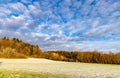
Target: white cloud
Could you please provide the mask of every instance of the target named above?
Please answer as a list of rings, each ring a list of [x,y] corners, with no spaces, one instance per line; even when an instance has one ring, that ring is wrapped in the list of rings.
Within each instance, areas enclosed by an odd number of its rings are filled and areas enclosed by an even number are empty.
[[[97,49],[99,50],[102,48],[103,51],[107,51],[112,49],[116,51],[114,46],[118,46],[119,46],[118,41],[116,40],[120,40],[120,22],[119,24],[120,18],[119,19],[120,13],[119,9],[120,5],[120,1],[115,1],[109,0],[111,1],[97,0],[96,1],[92,0],[83,1],[71,0],[56,1],[48,0],[49,1],[42,0],[38,0],[34,1],[30,0],[21,0],[21,2],[14,1],[14,2],[7,1],[7,3],[2,1],[3,2],[0,6],[0,37],[6,36],[11,37],[17,37],[24,40],[24,41],[40,45],[43,51],[44,50],[93,50]],[[89,41],[91,39],[97,42],[93,42],[93,43]],[[102,39],[103,41],[104,42],[100,42]],[[105,40],[109,41],[107,42],[103,40]],[[111,41],[116,41],[114,42],[110,42]],[[114,45],[113,47],[112,44]]]
[[[10,3],[5,7],[9,9],[10,9],[12,13],[21,14],[27,13],[28,10],[27,9],[22,3],[18,2],[16,3]]]
[[[104,38],[115,37],[111,35],[113,34],[113,33],[118,35],[120,32],[119,33],[120,23],[112,23],[114,24],[110,24],[96,27],[97,28],[93,28],[86,32],[85,35],[87,35],[89,37],[90,36],[94,38],[99,40],[99,39],[103,38],[104,40]]]
[[[120,12],[118,11],[114,12],[113,11],[112,17],[120,16]]]
[[[4,29],[9,29],[7,30],[11,29],[15,30],[21,28],[19,27],[24,26],[25,17],[22,15],[21,15],[17,17],[13,16],[9,17],[11,18],[7,18],[2,21],[2,24],[1,24]]]
[[[33,5],[29,5],[29,9],[30,13],[31,13],[37,17],[41,16],[42,13],[40,9],[39,8],[39,11],[37,7]]]
[[[32,0],[22,0],[20,1],[27,4],[31,3]]]
[[[95,19],[93,22],[92,26],[93,28],[97,26],[99,26],[99,21],[100,23],[99,19]]]

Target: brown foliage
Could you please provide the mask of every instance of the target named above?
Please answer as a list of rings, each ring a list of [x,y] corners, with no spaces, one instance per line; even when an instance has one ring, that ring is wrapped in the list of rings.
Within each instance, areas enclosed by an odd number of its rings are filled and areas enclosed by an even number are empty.
[[[116,54],[111,52],[109,53],[104,53],[95,51],[91,52],[74,52],[60,51],[49,51],[44,53],[44,58],[56,60],[68,61],[79,62],[92,63],[96,63],[111,64],[120,64],[120,53],[116,53]]]
[[[22,42],[22,40],[20,40],[17,38],[10,39],[6,37],[5,37],[1,39],[0,40],[0,57],[5,58],[19,58],[34,57],[40,57],[40,55],[42,52],[37,45],[33,45],[26,43]]]

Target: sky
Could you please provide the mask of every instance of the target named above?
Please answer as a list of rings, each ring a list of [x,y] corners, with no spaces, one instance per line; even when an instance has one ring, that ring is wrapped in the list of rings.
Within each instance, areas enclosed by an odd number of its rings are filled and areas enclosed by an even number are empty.
[[[33,44],[41,46],[39,47],[44,51],[53,50],[57,50],[78,51],[92,51],[96,50],[104,52],[108,52],[111,51],[116,52],[120,52],[120,0],[0,0],[0,38],[6,36],[10,38],[16,37],[17,38],[21,39],[25,42],[26,42]]]

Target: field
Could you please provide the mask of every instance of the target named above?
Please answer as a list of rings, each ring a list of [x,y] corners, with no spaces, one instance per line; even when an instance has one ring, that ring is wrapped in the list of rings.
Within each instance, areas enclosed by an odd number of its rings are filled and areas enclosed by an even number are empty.
[[[31,58],[27,59],[0,59],[0,78],[9,78],[7,77],[12,78],[120,78],[120,66],[118,65],[102,64],[98,64],[84,63],[68,62],[55,61],[44,59],[40,59]]]

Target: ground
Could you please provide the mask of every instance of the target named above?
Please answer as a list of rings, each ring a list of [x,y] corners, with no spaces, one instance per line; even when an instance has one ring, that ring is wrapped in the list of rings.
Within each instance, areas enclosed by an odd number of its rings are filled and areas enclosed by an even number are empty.
[[[68,77],[74,78],[72,77],[81,78],[120,78],[120,67],[119,65],[103,64],[96,64],[88,63],[72,62],[68,62],[56,61],[45,59],[40,59],[31,58],[27,59],[0,59],[0,69],[6,71],[4,70],[15,71],[22,71],[26,72],[43,73],[48,73],[54,75],[58,75],[62,77],[66,77],[70,78]],[[62,76],[63,75],[65,76]]]

